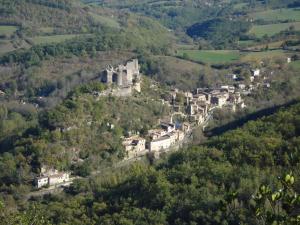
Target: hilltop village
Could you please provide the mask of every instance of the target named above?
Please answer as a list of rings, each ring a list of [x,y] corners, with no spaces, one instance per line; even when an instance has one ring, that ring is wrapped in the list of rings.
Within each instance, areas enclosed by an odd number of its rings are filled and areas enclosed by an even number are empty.
[[[158,157],[162,153],[179,147],[184,143],[188,142],[193,130],[197,127],[201,127],[204,129],[213,117],[213,113],[215,109],[226,109],[234,112],[245,108],[246,106],[243,96],[247,96],[254,90],[259,87],[270,88],[270,80],[264,75],[262,75],[261,69],[256,68],[251,70],[250,84],[244,84],[236,74],[228,74],[227,77],[236,83],[229,85],[225,84],[215,88],[198,88],[192,91],[182,91],[176,88],[170,89],[166,98],[161,100],[162,104],[167,105],[170,110],[169,116],[160,119],[155,127],[149,130],[144,135],[134,132],[122,137],[122,144],[126,153],[124,160],[131,160],[149,154]],[[143,90],[141,88],[142,78],[140,72],[140,68],[137,58],[115,67],[108,65],[106,69],[102,71],[98,79],[108,87],[102,92],[92,93],[98,100],[102,96],[106,96],[111,95],[119,97],[130,97],[134,92],[139,93]],[[41,170],[40,176],[36,178],[36,187],[39,188],[47,186],[57,186],[70,183],[71,179],[69,173],[65,172],[60,172],[51,168],[47,170],[45,166]],[[156,85],[152,83],[151,88],[155,89]],[[113,123],[111,125],[113,130]]]
[[[237,82],[233,85],[222,85],[216,88],[197,88],[196,90],[184,92],[175,88],[170,91],[168,100],[162,99],[163,104],[168,105],[171,110],[170,114],[168,118],[163,118],[158,122],[159,126],[154,129],[148,130],[147,135],[141,136],[138,134],[123,138],[123,145],[127,155],[126,159],[130,159],[144,155],[148,153],[152,153],[156,156],[163,152],[178,146],[187,141],[193,129],[200,126],[204,128],[212,117],[214,109],[228,109],[234,112],[239,109],[244,109],[246,105],[242,96],[248,95],[255,89],[259,87],[269,88],[270,84],[266,77],[261,78],[261,72],[259,68],[251,70],[251,84],[247,85],[238,80],[238,75],[227,75]],[[182,104],[178,103],[177,98],[181,98],[185,98]],[[181,122],[175,120],[174,117],[178,118],[179,116]],[[262,84],[260,83],[261,79],[264,80]]]

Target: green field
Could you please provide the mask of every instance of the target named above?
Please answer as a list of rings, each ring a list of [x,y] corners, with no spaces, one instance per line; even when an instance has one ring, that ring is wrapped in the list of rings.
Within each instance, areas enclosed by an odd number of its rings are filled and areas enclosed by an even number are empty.
[[[248,6],[250,4],[246,3],[236,3],[238,4],[234,4],[233,8],[237,10],[239,10],[243,8]]]
[[[72,34],[68,34],[70,35],[59,35],[43,36],[39,36],[31,38],[31,42],[32,40],[34,44],[38,44],[53,43],[57,43],[65,41],[79,36],[81,35]]]
[[[290,66],[293,68],[297,70],[300,70],[300,60],[296,60],[298,61],[294,61],[290,63]]]
[[[41,27],[39,30],[43,33],[45,33],[50,34],[54,32],[54,27]]]
[[[255,42],[254,40],[244,40],[242,41],[238,41],[239,46],[245,47],[250,46],[256,43]]]
[[[6,36],[10,36],[15,32],[17,31],[18,27],[16,26],[0,26],[0,34],[1,36],[5,35]]]
[[[238,51],[230,50],[178,50],[178,54],[177,55],[182,57],[187,56],[189,60],[190,59],[194,61],[202,62],[207,63],[224,63],[239,60],[240,56]]]
[[[207,63],[212,64],[224,63],[233,62],[239,60],[244,62],[249,61],[255,61],[264,59],[268,58],[279,57],[286,57],[288,52],[287,52],[283,50],[273,50],[258,52],[249,52],[245,53],[233,50],[178,50],[178,52],[177,56],[178,56],[182,57],[185,52],[186,54],[184,55],[189,57],[187,59],[195,61]]]
[[[289,27],[294,26],[296,30],[300,30],[300,22],[295,22],[293,23],[283,23],[275,24],[261,25],[257,25],[253,26],[249,32],[251,34],[253,34],[257,36],[258,37],[262,37],[265,35],[272,36],[282,31],[289,29]]]
[[[268,58],[279,57],[285,57],[287,52],[286,52],[283,50],[274,50],[270,51],[254,52],[247,53],[245,54],[241,57],[241,61],[245,61],[260,60]]]
[[[268,21],[277,20],[281,20],[279,21],[285,20],[289,20],[300,21],[300,8],[284,8],[282,9],[272,10],[268,10],[251,14],[251,16],[255,19],[260,19]]]

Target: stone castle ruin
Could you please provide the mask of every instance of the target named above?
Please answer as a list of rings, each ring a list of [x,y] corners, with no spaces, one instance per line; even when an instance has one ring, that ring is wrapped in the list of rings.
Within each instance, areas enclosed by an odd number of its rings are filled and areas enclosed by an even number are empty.
[[[119,87],[125,89],[132,88],[139,92],[140,92],[140,82],[141,78],[139,70],[139,64],[137,59],[132,59],[134,60],[128,61],[124,66],[123,64],[119,65],[116,67],[109,65],[107,67],[103,72],[101,79],[102,82],[108,84],[114,84]]]

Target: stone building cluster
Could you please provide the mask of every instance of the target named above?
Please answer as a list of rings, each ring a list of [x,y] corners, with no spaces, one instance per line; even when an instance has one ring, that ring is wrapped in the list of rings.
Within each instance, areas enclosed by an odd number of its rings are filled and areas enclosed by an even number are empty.
[[[113,65],[108,65],[106,69],[102,72],[100,77],[101,81],[102,82],[109,85],[114,85],[118,88],[121,93],[119,94],[120,96],[122,92],[125,93],[131,93],[132,90],[135,90],[139,92],[141,91],[141,80],[140,69],[138,61],[138,59],[131,59],[133,60],[129,61],[125,64],[121,64],[115,67],[111,66]]]
[[[241,78],[239,75],[235,74],[228,74],[224,77],[226,78],[232,82],[233,82],[234,87],[242,94],[240,95],[248,95],[252,93],[255,90],[259,88],[270,88],[271,86],[271,80],[265,68],[255,68],[250,70],[251,74],[249,78],[251,82],[245,82],[244,78]],[[270,71],[269,75],[273,76],[274,71]],[[289,62],[289,58],[288,57],[287,62],[288,63]],[[261,65],[263,65],[263,62],[261,62]]]
[[[136,135],[126,138],[124,138],[122,143],[124,147],[127,154],[127,158],[131,158],[138,157],[144,155],[149,152],[156,153],[163,151],[165,151],[175,145],[179,144],[183,141],[186,134],[190,131],[190,127],[187,123],[183,123],[180,127],[176,128],[175,124],[167,122],[160,122],[160,128],[154,129],[149,130],[145,138],[138,136],[140,135]]]
[[[234,86],[228,85],[224,85],[218,88],[199,88],[192,92],[185,92],[174,89],[169,93],[168,102],[163,100],[163,104],[167,103],[173,110],[172,111],[171,119],[160,123],[160,127],[155,129],[148,130],[148,134],[144,137],[137,135],[126,138],[124,138],[122,142],[127,154],[127,158],[132,158],[144,155],[148,152],[160,152],[165,151],[183,142],[187,134],[189,134],[192,124],[197,126],[206,123],[209,119],[213,109],[226,107],[233,111],[234,111],[238,108],[244,109],[245,105],[240,93]],[[177,123],[173,123],[173,116],[178,115],[186,122]],[[184,102],[178,103],[177,98],[179,95],[183,96]]]
[[[148,146],[150,152],[156,152],[168,149],[173,145],[182,142],[185,136],[185,133],[181,130],[176,128],[176,127],[174,123],[165,122],[161,122],[161,128],[148,131],[148,137],[149,141]]]
[[[35,184],[37,188],[40,188],[48,186],[54,186],[56,185],[65,183],[70,181],[70,173],[66,172],[60,172],[57,170],[53,169],[49,169],[45,167],[42,167],[41,170],[40,176],[36,177],[35,180]]]
[[[215,108],[221,108],[226,107],[234,111],[238,108],[243,109],[245,105],[244,101],[241,96],[240,92],[233,86],[229,85],[224,85],[218,88],[199,88],[192,92],[181,92],[176,89],[173,90],[171,94],[172,96],[172,100],[170,104],[176,113],[183,115],[183,117],[187,118],[190,123],[194,123],[198,125],[204,123],[207,119],[211,110]],[[180,94],[183,95],[185,99],[184,106],[182,107],[176,103],[176,96]]]

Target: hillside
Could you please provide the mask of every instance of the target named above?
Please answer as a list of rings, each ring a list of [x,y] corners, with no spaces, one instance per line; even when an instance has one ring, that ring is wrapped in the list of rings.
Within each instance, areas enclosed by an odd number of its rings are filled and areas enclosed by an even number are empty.
[[[128,11],[145,15],[156,19],[166,26],[172,29],[182,29],[186,26],[195,22],[202,20],[206,17],[220,13],[227,4],[227,2],[222,0],[213,1],[201,0],[190,0],[186,1],[180,0],[176,1],[146,0],[137,1],[133,0],[129,0],[119,1],[115,0],[111,1],[103,0],[83,0],[83,2],[88,4],[95,5],[100,5],[106,7],[117,9],[123,11]]]
[[[126,153],[121,143],[121,138],[131,133],[145,133],[149,128],[156,127],[160,118],[169,113],[169,108],[161,103],[161,98],[167,90],[160,88],[158,92],[151,88],[151,81],[144,77],[143,91],[142,95],[137,93],[131,97],[121,98],[108,95],[100,98],[94,93],[103,91],[107,88],[99,82],[93,82],[79,86],[73,90],[63,102],[51,109],[39,111],[31,105],[19,106],[8,103],[0,107],[1,122],[0,143],[0,164],[3,168],[9,165],[10,169],[0,175],[1,183],[17,185],[21,184],[26,190],[22,195],[26,194],[32,187],[33,179],[44,164],[63,170],[72,170],[75,175],[87,176],[92,171],[111,165],[123,159]],[[21,178],[16,174],[20,165],[24,170]],[[19,157],[24,158],[24,165]],[[18,193],[17,189],[12,192]]]
[[[282,110],[271,116],[250,122],[241,128],[229,132],[210,140],[205,145],[189,147],[182,151],[173,154],[153,167],[145,166],[138,164],[128,170],[116,172],[110,175],[95,177],[88,181],[78,181],[68,189],[68,194],[57,198],[36,200],[42,209],[47,208],[44,216],[52,222],[58,224],[62,222],[70,224],[125,224],[229,224],[244,223],[256,224],[256,215],[252,208],[255,204],[252,198],[259,188],[260,184],[270,185],[274,189],[279,186],[277,177],[291,170],[295,177],[299,177],[298,163],[300,158],[298,147],[300,129],[299,125],[300,103]],[[236,193],[236,198],[233,209],[229,200],[230,193]],[[282,210],[279,215],[290,215],[288,211]],[[294,186],[298,192],[299,180],[297,179]],[[83,196],[90,198],[88,202],[83,200]]]
[[[239,224],[268,225],[298,225],[300,205],[299,173],[300,97],[300,6],[297,0],[171,0],[0,0],[0,224],[19,225],[102,225],[203,225],[235,225]]]
[[[139,52],[149,52],[153,54],[164,54],[170,51],[171,43],[176,39],[168,30],[157,22],[149,18],[132,14],[123,14],[109,9],[98,7],[90,7],[75,1],[68,1],[57,5],[48,1],[22,1],[19,5],[19,1],[5,2],[4,8],[8,11],[5,20],[12,25],[1,25],[0,49],[3,49],[3,54],[0,53],[0,89],[5,91],[7,100],[20,100],[32,102],[37,97],[51,97],[50,101],[55,103],[65,97],[69,91],[81,82],[85,82],[95,78],[108,64],[115,64],[123,62],[131,58]]]
[[[77,1],[68,1],[58,2],[53,0],[37,1],[20,1],[16,0],[7,2],[3,0],[2,9],[5,12],[1,14],[0,35],[1,44],[0,47],[0,55],[21,48],[29,48],[34,45],[41,44],[59,43],[71,39],[89,36],[96,33],[107,33],[109,28],[111,33],[118,33],[125,30],[129,32],[137,38],[146,37],[154,38],[151,32],[147,33],[147,29],[151,28],[158,30],[160,35],[168,35],[167,30],[157,23],[144,17],[121,13],[116,10],[112,10],[107,8],[87,6]],[[140,40],[135,41],[140,42]]]

